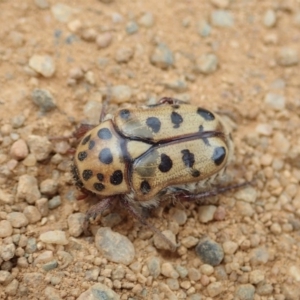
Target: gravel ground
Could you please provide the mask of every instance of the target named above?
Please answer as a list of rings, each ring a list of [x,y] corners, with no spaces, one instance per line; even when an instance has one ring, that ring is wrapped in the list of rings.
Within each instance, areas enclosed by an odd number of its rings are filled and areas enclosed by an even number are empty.
[[[183,1],[147,1],[101,0],[69,1],[41,0],[9,1],[1,0],[0,5],[0,83],[0,299],[91,299],[178,299],[201,300],[221,299],[260,300],[300,300],[300,119],[300,4],[299,0],[273,1],[197,0]],[[99,225],[93,225],[93,236],[87,237],[82,235],[82,223],[91,201],[78,201],[70,170],[72,143],[68,140],[54,140],[50,137],[69,136],[81,122],[97,124],[103,101],[110,90],[109,113],[121,107],[154,103],[163,96],[172,96],[223,114],[232,127],[235,146],[235,159],[227,174],[232,182],[255,180],[255,184],[208,200],[202,205],[181,203],[156,210],[149,221],[180,245],[175,253],[168,252],[150,230],[133,220],[118,208],[102,218]]]

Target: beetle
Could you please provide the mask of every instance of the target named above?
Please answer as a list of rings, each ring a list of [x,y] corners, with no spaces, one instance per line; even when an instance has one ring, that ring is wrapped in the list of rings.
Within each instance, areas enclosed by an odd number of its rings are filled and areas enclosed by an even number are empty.
[[[116,199],[136,218],[170,243],[157,229],[149,224],[141,214],[141,209],[156,206],[169,195],[173,198],[194,201],[239,187],[239,184],[211,189],[211,184],[217,181],[224,173],[233,155],[233,144],[231,136],[222,119],[219,115],[203,108],[188,104],[176,99],[164,97],[157,104],[127,109],[121,109],[107,119],[101,121],[99,125],[83,127],[80,133],[82,137],[77,147],[72,167],[72,173],[77,187],[86,195],[92,194],[97,196],[100,201],[86,213],[86,222],[109,208]]]

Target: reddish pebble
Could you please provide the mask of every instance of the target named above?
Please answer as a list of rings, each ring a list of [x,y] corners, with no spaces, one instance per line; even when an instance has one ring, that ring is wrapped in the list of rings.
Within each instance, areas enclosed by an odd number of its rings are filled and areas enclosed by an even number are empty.
[[[11,145],[10,153],[11,157],[17,160],[21,160],[27,157],[28,153],[28,148],[26,142],[22,139],[20,139],[13,143],[12,147]]]
[[[223,206],[219,206],[219,208],[218,206],[214,214],[214,220],[219,221],[221,221],[225,219],[226,215],[226,210]]]

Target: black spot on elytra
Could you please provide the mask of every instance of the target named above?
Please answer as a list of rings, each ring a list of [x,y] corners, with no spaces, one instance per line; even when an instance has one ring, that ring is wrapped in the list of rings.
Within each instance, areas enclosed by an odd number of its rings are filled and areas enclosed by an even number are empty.
[[[173,164],[173,163],[170,157],[167,155],[163,153],[162,155],[161,153],[161,161],[158,168],[159,168],[160,171],[165,173],[166,172],[167,172],[172,168]]]
[[[105,176],[101,173],[97,173],[97,177],[99,181],[103,181],[104,177]]]
[[[214,114],[207,110],[202,108],[198,108],[197,111],[197,113],[207,121],[211,121],[215,119],[215,118]]]
[[[212,159],[217,166],[221,165],[224,160],[226,156],[226,149],[223,147],[216,147],[214,150],[214,152],[212,156]]]
[[[93,174],[92,170],[87,169],[83,171],[82,175],[83,179],[87,181],[88,180],[93,176]]]
[[[97,134],[100,139],[107,140],[112,138],[112,134],[110,130],[107,128],[103,128],[99,130]]]
[[[91,138],[91,134],[87,136],[82,140],[81,144],[83,145],[87,144],[87,143],[90,139]]]
[[[194,154],[189,151],[188,149],[185,149],[180,152],[183,154],[182,157],[183,162],[186,167],[192,168],[195,162]]]
[[[80,161],[84,161],[82,160],[86,159],[87,155],[87,152],[86,151],[82,151],[78,153],[78,160]]]
[[[175,112],[172,112],[171,115],[171,120],[174,125],[173,128],[179,128],[180,125],[183,121],[183,119],[181,115]]]
[[[156,117],[150,117],[148,118],[147,118],[146,122],[147,126],[149,126],[153,131],[155,133],[159,132],[160,128],[161,128],[161,124],[160,120]]]
[[[146,194],[150,192],[151,188],[151,187],[148,181],[145,180],[141,182],[140,188],[143,194]]]
[[[83,188],[83,184],[79,177],[79,174],[78,169],[75,164],[72,164],[71,167],[71,171],[73,178],[75,182],[76,187],[80,188],[79,189]]]
[[[197,169],[192,169],[191,171],[191,175],[194,177],[199,177],[200,175],[200,171],[196,170]]]
[[[118,185],[122,183],[123,179],[123,174],[121,170],[117,170],[110,176],[110,180],[111,184],[116,185]]]
[[[95,145],[95,141],[91,140],[90,141],[88,146],[89,150],[92,150],[93,149]]]
[[[119,115],[122,119],[127,120],[130,116],[130,111],[127,109],[122,109],[124,110],[120,110]]]
[[[94,183],[93,187],[96,189],[94,190],[101,191],[106,187],[101,183],[96,182],[97,183]]]
[[[109,164],[113,162],[113,157],[111,152],[109,148],[105,148],[101,150],[99,154],[99,159],[102,163],[107,164]]]

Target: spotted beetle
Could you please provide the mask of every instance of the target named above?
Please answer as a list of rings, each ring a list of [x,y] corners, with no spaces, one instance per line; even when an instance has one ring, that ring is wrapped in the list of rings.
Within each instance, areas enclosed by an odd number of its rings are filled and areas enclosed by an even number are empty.
[[[168,240],[154,227],[149,224],[141,214],[139,208],[156,206],[168,195],[174,198],[189,200],[197,200],[241,186],[234,185],[211,190],[210,183],[215,182],[224,172],[233,155],[233,143],[230,135],[220,116],[208,110],[171,98],[162,98],[157,104],[129,109],[121,109],[114,115],[94,127],[88,126],[82,130],[81,134],[85,133],[81,139],[77,148],[72,169],[73,176],[77,187],[85,194],[96,194],[100,201],[88,211],[86,221],[95,217],[110,206],[116,199],[136,218],[156,232],[170,244]]]

